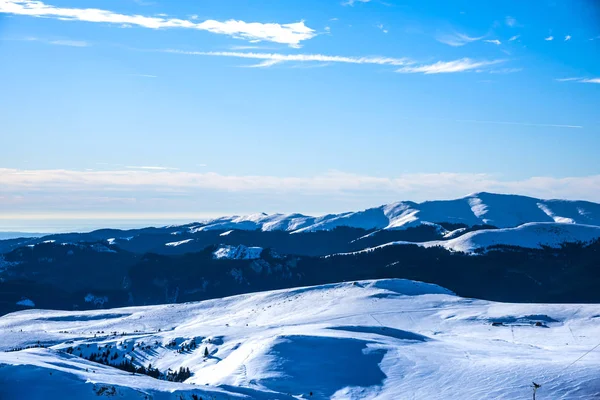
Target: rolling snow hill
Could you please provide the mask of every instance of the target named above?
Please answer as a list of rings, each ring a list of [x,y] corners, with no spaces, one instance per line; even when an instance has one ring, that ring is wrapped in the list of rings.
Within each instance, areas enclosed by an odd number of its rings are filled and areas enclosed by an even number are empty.
[[[570,243],[581,243],[586,244],[600,237],[600,227],[596,226],[559,223],[527,223],[514,228],[496,229],[489,229],[470,232],[449,240],[424,242],[418,243],[401,241],[388,243],[372,248],[363,249],[359,252],[366,252],[392,245],[417,245],[425,247],[440,246],[449,250],[471,254],[478,253],[492,247],[503,246],[515,246],[534,249],[546,247],[557,248]]]
[[[514,228],[510,228],[493,230],[482,230],[465,234],[457,238],[439,243],[447,249],[469,253],[495,246],[518,246],[526,248],[537,248],[548,247],[557,248],[564,244],[581,242],[587,243],[600,237],[600,227],[596,226],[559,223],[527,223]]]
[[[541,385],[537,399],[592,399],[600,393],[600,351],[592,351],[600,336],[600,316],[597,305],[576,305],[508,304],[461,298],[436,285],[404,280],[379,280],[335,284],[258,293],[194,303],[76,312],[32,310],[10,314],[0,318],[0,390],[0,398],[9,400],[27,398],[95,399],[104,396],[126,399],[398,399],[531,399],[533,380]],[[156,376],[167,372],[190,369],[183,383],[169,382],[138,373],[134,375],[112,367],[125,361],[148,368]],[[108,366],[85,358],[105,362]]]

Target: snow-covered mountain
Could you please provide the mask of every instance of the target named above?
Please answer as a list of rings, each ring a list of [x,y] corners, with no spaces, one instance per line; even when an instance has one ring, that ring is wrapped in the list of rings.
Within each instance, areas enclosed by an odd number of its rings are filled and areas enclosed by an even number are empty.
[[[600,352],[592,351],[600,335],[600,319],[597,305],[577,305],[507,304],[460,298],[440,286],[405,280],[381,280],[336,284],[258,293],[196,303],[78,312],[28,310],[0,317],[0,399],[38,398],[93,399],[104,396],[125,399],[351,399],[523,399],[532,397],[532,381],[542,385],[537,394],[539,399],[593,399],[600,391]],[[182,383],[164,381],[139,373],[133,375],[110,365],[144,366],[144,372],[162,378],[171,371],[185,371],[179,377]]]
[[[485,225],[492,225],[498,228],[509,228],[532,222],[546,222],[571,223],[600,226],[600,204],[585,201],[545,200],[523,196],[486,193],[476,193],[460,199],[432,201],[419,203],[403,201],[361,211],[327,215],[319,217],[306,216],[301,214],[256,214],[245,216],[222,217],[202,224],[196,224],[189,228],[191,232],[210,230],[229,230],[233,229],[270,231],[277,230],[292,232],[307,232],[332,229],[339,226],[345,226],[366,229],[403,229],[424,224],[436,224],[443,223],[462,224],[466,226]]]
[[[200,223],[128,230],[105,229],[86,233],[59,234],[30,239],[26,238],[0,241],[0,254],[5,254],[20,247],[40,244],[52,239],[59,243],[75,243],[105,241],[109,244],[134,253],[183,254],[202,251],[209,246],[242,246],[269,248],[281,254],[289,254],[313,256],[356,251],[398,241],[423,242],[455,239],[474,230],[514,228],[525,224],[542,223],[600,226],[600,204],[583,201],[543,200],[524,196],[478,193],[460,199],[423,202],[399,202],[361,211],[315,217],[298,214],[257,214],[246,216],[224,217]],[[513,240],[506,244],[527,246],[533,240],[525,240],[522,245]],[[543,237],[534,243],[545,241]]]

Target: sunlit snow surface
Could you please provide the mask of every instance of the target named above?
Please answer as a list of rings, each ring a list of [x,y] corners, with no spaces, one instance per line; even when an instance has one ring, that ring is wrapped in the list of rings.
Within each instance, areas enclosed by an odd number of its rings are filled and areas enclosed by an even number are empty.
[[[527,223],[515,228],[496,229],[475,231],[463,234],[453,239],[441,241],[417,242],[410,242],[402,241],[392,242],[354,252],[354,254],[367,252],[393,245],[417,245],[425,247],[440,246],[452,251],[458,251],[468,253],[474,253],[495,246],[517,246],[527,248],[541,248],[546,247],[559,248],[565,244],[574,243],[588,244],[594,240],[600,238],[600,227],[595,226],[559,223]]]
[[[226,245],[220,247],[215,251],[213,253],[213,257],[217,259],[256,259],[260,258],[263,248],[259,247],[249,247],[242,245],[236,246],[232,246]]]
[[[536,399],[596,399],[600,393],[600,348],[568,366],[600,342],[600,308],[596,305],[569,305],[507,304],[460,298],[439,286],[404,280],[378,280],[257,293],[195,303],[77,312],[26,310],[0,317],[0,351],[35,345],[39,341],[50,348],[0,352],[0,399],[96,399],[111,392],[115,399],[191,399],[192,392],[205,399],[284,399],[301,398],[326,399],[531,399],[531,381],[541,384]],[[171,383],[129,373],[83,360],[78,353],[89,354],[107,345],[122,356],[134,356],[137,363],[153,365],[161,370],[189,367],[193,375],[184,383]],[[197,350],[178,353],[177,348],[193,339],[199,344]],[[73,356],[62,352],[70,346],[74,347]],[[204,358],[205,347],[211,355]]]

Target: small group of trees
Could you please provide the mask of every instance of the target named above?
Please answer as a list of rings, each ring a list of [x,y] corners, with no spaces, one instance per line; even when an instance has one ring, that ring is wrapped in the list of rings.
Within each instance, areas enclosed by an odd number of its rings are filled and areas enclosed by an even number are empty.
[[[167,375],[166,373],[165,378],[167,381],[178,382],[183,382],[192,376],[190,371],[189,368],[180,367],[178,371],[167,371]]]
[[[132,361],[127,359],[115,366],[115,367],[128,372],[146,375],[154,378],[175,382],[183,382],[192,376],[191,372],[188,368],[180,367],[178,371],[171,371],[170,369],[165,373],[161,372],[158,368],[154,368],[150,363],[148,367],[140,366],[135,366]]]
[[[24,347],[18,347],[5,350],[5,352],[14,352],[23,350],[27,349],[40,348],[46,348],[47,346],[43,344],[40,343],[40,341],[37,341],[37,343],[33,345],[31,345]]]
[[[181,353],[193,351],[197,348],[197,344],[195,338],[193,338],[188,345],[184,344],[183,344],[178,348],[177,352],[181,354]]]
[[[169,370],[165,372],[161,372],[159,369],[154,367],[150,363],[147,367],[143,366],[136,366],[133,359],[123,358],[122,362],[116,362],[120,356],[118,352],[113,353],[111,354],[110,348],[106,348],[103,352],[93,352],[86,356],[80,354],[79,356],[90,361],[105,365],[111,366],[121,370],[135,374],[147,375],[156,379],[160,379],[175,382],[183,382],[192,376],[191,372],[188,368],[180,367],[178,371],[173,371]],[[74,350],[72,346],[66,349],[67,353],[72,354]]]

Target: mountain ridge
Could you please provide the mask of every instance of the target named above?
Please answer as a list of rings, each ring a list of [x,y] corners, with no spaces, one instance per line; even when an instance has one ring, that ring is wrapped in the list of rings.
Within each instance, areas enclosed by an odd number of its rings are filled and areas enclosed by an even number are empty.
[[[532,222],[548,222],[571,223],[600,226],[600,204],[582,200],[543,199],[519,195],[478,192],[454,200],[432,200],[419,203],[410,201],[400,201],[358,211],[324,215],[317,217],[300,214],[267,214],[263,213],[240,216],[222,217],[191,226],[190,232],[220,229],[260,230],[264,231],[281,230],[293,233],[329,230],[339,226],[367,229],[383,230],[404,229],[424,224],[454,223],[468,226],[483,225],[491,225],[501,228],[509,228]]]

